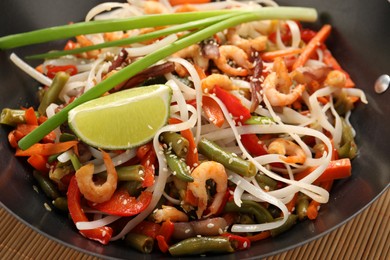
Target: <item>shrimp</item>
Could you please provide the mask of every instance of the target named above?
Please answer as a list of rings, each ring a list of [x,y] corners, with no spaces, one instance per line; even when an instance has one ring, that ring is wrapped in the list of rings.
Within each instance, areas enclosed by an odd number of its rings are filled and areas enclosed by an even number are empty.
[[[143,9],[145,14],[158,14],[167,13],[169,12],[167,8],[162,4],[160,2],[152,1],[144,1],[143,4]]]
[[[234,86],[231,80],[228,76],[221,74],[212,74],[206,77],[207,78],[202,79],[201,84],[203,93],[209,93],[216,85],[226,90],[234,90],[239,88],[235,86]]]
[[[230,76],[247,76],[249,73],[249,69],[253,68],[253,64],[248,60],[248,56],[245,51],[238,47],[233,45],[224,45],[219,47],[219,52],[220,54],[218,58],[213,59],[214,63],[219,69],[225,73]],[[235,68],[230,65],[228,60],[232,60],[233,62],[242,67]]]
[[[173,222],[188,222],[189,220],[187,215],[183,212],[171,206],[162,205],[162,209],[158,209],[153,212],[153,217],[156,223],[160,223],[169,220]]]
[[[209,63],[209,59],[208,59],[202,55],[201,50],[199,45],[195,44],[181,50],[172,55],[174,57],[179,57],[185,59],[189,58],[193,60],[194,63],[204,70],[207,70]],[[182,77],[186,76],[188,72],[187,71],[184,67],[179,64],[176,64],[175,67],[176,72]]]
[[[227,37],[228,41],[233,45],[237,46],[242,49],[249,55],[254,51],[255,51],[259,52],[265,50],[267,46],[267,37],[265,36],[259,36],[253,39],[246,39],[241,37],[236,31],[236,29],[231,28],[228,30]]]
[[[305,85],[303,84],[294,85],[290,77],[286,66],[282,58],[276,58],[274,62],[273,72],[268,75],[264,81],[263,84],[264,95],[266,96],[272,106],[285,106],[293,104],[302,94],[305,89]]]
[[[88,38],[84,35],[80,35],[76,36],[76,38],[77,41],[80,45],[80,47],[87,47],[93,45],[94,45],[93,41]],[[100,51],[98,50],[93,50],[86,52],[86,54],[87,58],[97,58],[100,53]]]
[[[187,184],[187,191],[190,191],[198,200],[198,208],[196,212],[198,218],[201,218],[203,213],[207,209],[208,195],[206,187],[206,180],[212,179],[216,184],[216,194],[211,204],[208,208],[209,212],[208,216],[216,213],[221,205],[227,189],[227,175],[224,167],[222,164],[212,161],[207,161],[202,163],[194,169],[191,175],[194,179],[194,181]]]
[[[341,88],[345,87],[346,83],[346,75],[342,72],[338,70],[333,70],[329,72],[324,82],[325,87],[326,86],[330,86],[334,87]]]
[[[286,156],[288,157],[283,157],[282,160],[287,163],[296,163],[303,164],[306,160],[306,155],[302,148],[295,143],[291,141],[281,138],[277,138],[269,144],[268,148],[268,152],[274,154],[288,155]]]
[[[117,173],[111,159],[108,154],[102,151],[103,155],[104,162],[106,166],[107,170],[107,178],[105,182],[101,185],[96,184],[93,180],[94,169],[94,165],[90,163],[83,166],[78,170],[76,172],[76,178],[79,189],[86,199],[95,203],[101,203],[107,201],[111,198],[115,191],[117,186],[117,179],[118,181]]]

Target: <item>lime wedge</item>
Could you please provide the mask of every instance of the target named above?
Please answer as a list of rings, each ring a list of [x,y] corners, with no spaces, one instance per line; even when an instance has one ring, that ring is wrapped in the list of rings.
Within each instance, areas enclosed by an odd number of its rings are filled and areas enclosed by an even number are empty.
[[[151,140],[158,130],[167,123],[169,114],[172,91],[167,85],[153,85],[151,86],[133,88],[115,93],[89,101],[78,106],[71,110],[68,115],[68,121],[71,128],[80,139],[89,145],[100,148],[113,150],[122,149],[126,149],[141,145]]]

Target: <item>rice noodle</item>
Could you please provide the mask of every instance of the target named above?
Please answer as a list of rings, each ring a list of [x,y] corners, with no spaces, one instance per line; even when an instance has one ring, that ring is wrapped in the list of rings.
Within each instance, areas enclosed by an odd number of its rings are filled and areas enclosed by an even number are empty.
[[[10,56],[10,60],[17,66],[27,74],[42,84],[46,86],[51,86],[52,82],[52,80],[36,70],[26,63],[21,59],[14,53],[13,52]]]
[[[177,34],[172,34],[168,36],[151,44],[139,47],[125,48],[125,49],[128,53],[129,58],[130,57],[137,57],[146,55],[151,53],[158,49],[162,48],[163,47],[176,41],[179,38],[175,35]]]
[[[102,227],[108,225],[121,218],[120,216],[106,216],[106,217],[92,221],[81,222],[76,222],[75,224],[78,230],[88,230],[97,228]]]

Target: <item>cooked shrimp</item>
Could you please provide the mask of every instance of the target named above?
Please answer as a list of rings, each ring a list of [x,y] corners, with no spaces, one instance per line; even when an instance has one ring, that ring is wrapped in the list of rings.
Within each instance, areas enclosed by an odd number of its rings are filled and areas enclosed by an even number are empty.
[[[169,220],[173,222],[188,222],[188,215],[183,212],[175,208],[175,207],[163,205],[161,209],[155,210],[153,213],[153,217],[156,223],[160,223]]]
[[[199,45],[195,44],[181,50],[172,55],[174,57],[179,57],[185,59],[192,59],[194,63],[194,64],[198,65],[201,69],[206,70],[207,70],[209,61],[207,58],[202,55],[201,50]],[[175,67],[176,72],[182,77],[186,76],[188,72],[187,71],[184,67],[179,64],[176,64]]]
[[[80,191],[84,196],[88,200],[97,203],[101,203],[107,201],[111,198],[115,191],[117,186],[117,173],[111,159],[108,154],[102,151],[104,160],[107,170],[107,178],[105,182],[101,185],[96,184],[93,179],[94,169],[94,164],[88,164],[83,166],[78,170],[76,172],[76,178]]]
[[[253,64],[248,60],[248,56],[245,51],[238,47],[233,45],[224,45],[219,47],[219,53],[220,53],[219,57],[213,60],[216,66],[223,72],[230,76],[247,76],[249,73],[249,69],[253,68]],[[236,65],[241,66],[236,68],[231,66],[229,63],[229,60],[232,60]]]
[[[198,200],[197,211],[196,211],[198,218],[201,218],[203,213],[207,207],[208,197],[206,186],[206,181],[210,179],[216,183],[216,194],[211,204],[208,208],[209,212],[208,216],[216,213],[221,205],[227,189],[227,175],[224,167],[222,164],[212,161],[207,161],[202,163],[194,169],[191,175],[194,179],[194,181],[187,184],[187,190],[191,192]]]
[[[80,47],[87,47],[95,44],[88,38],[84,35],[75,36],[77,41],[80,45]],[[87,58],[97,58],[100,52],[99,50],[93,50],[86,52]]]
[[[265,50],[267,46],[267,37],[265,36],[259,36],[255,38],[251,39],[247,39],[243,38],[238,34],[234,28],[230,28],[228,31],[227,36],[228,41],[233,45],[240,47],[242,49],[249,55],[254,51],[258,51],[259,52]]]
[[[238,89],[238,87],[234,86],[232,81],[231,80],[228,76],[221,74],[212,74],[206,77],[207,78],[202,79],[201,83],[202,89],[204,93],[209,93],[216,85],[226,90],[231,90]]]
[[[152,1],[144,1],[143,4],[143,9],[145,14],[158,14],[167,13],[169,12],[167,8],[162,4],[160,2]]]
[[[324,82],[325,87],[326,86],[329,86],[341,88],[345,87],[346,83],[346,75],[342,72],[338,70],[333,70],[329,72]]]
[[[277,77],[278,90],[283,93],[288,93],[293,82],[288,72],[288,70],[283,58],[277,57],[279,58],[275,58],[273,65],[273,71],[276,73]]]
[[[293,142],[282,138],[278,138],[271,142],[268,147],[268,152],[273,154],[277,154],[286,155],[286,157],[283,157],[282,160],[287,163],[297,163],[302,164],[304,163],[306,159],[306,155],[302,148],[300,146]]]

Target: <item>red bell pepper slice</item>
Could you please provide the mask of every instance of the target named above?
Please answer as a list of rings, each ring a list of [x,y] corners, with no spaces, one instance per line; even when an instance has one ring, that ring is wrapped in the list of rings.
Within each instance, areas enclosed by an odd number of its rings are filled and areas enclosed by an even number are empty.
[[[47,72],[48,73],[46,73],[49,78],[54,78],[56,74],[57,73],[61,71],[66,72],[70,75],[74,75],[78,73],[77,67],[73,65],[64,65],[60,66],[48,65],[46,66]]]
[[[148,191],[143,191],[138,198],[132,197],[129,194],[125,189],[119,189],[114,192],[112,197],[108,201],[101,203],[94,203],[90,202],[88,203],[90,207],[106,213],[111,215],[122,216],[133,216],[143,211],[149,205],[152,198],[152,193]]]
[[[34,168],[40,172],[44,173],[48,173],[50,169],[48,166],[48,162],[47,157],[37,154],[32,154],[27,160],[28,163]]]
[[[244,106],[238,98],[229,92],[225,90],[218,86],[215,86],[213,90],[213,91],[220,100],[224,103],[228,110],[236,119],[242,123],[243,123],[251,117],[251,115],[249,109]]]
[[[156,236],[159,235],[161,227],[161,225],[154,222],[144,220],[132,229],[132,232],[139,234],[142,234],[154,238],[152,239],[156,239]]]
[[[143,188],[149,187],[153,185],[154,183],[155,168],[156,158],[157,160],[156,154],[153,148],[151,149],[150,149],[142,159],[141,162],[141,164],[144,168],[144,174],[143,178],[144,178],[142,185]]]
[[[251,247],[251,240],[246,237],[241,236],[232,234],[230,233],[224,233],[220,235],[226,237],[227,237],[232,245],[234,249],[239,250],[245,250]]]
[[[158,235],[156,237],[157,242],[160,249],[163,253],[166,253],[168,251],[169,247],[169,243],[174,231],[174,223],[169,220],[166,221],[161,224],[161,228]]]
[[[78,187],[77,181],[75,176],[73,176],[69,184],[67,193],[68,203],[68,207],[70,215],[74,223],[81,222],[89,221],[82,209],[80,204],[81,198],[81,193]],[[78,230],[82,235],[92,240],[98,241],[103,244],[108,244],[112,236],[113,230],[109,227],[105,226],[89,230]]]
[[[256,134],[244,134],[242,135],[241,136],[241,141],[244,146],[248,151],[248,152],[254,156],[261,156],[269,153],[267,151],[265,147],[265,146],[262,141],[258,138]]]

